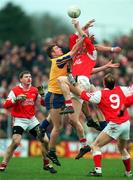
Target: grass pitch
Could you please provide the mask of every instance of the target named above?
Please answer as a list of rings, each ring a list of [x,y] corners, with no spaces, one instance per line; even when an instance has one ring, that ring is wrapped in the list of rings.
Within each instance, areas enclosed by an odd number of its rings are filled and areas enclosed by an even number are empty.
[[[121,160],[108,159],[104,159],[102,162],[103,168],[103,177],[93,177],[87,176],[88,172],[92,170],[93,166],[93,162],[92,159],[83,159],[77,160],[69,158],[70,159],[64,158],[59,159],[61,163],[61,167],[56,167],[58,166],[54,165],[55,169],[58,171],[57,174],[51,174],[48,172],[42,169],[42,162],[40,157],[35,158],[31,157],[27,158],[12,158],[5,172],[0,172],[0,180],[54,180],[85,180],[90,179],[94,180],[98,179],[105,180],[119,180],[126,179],[128,178],[123,176],[124,172],[124,168],[122,163]]]

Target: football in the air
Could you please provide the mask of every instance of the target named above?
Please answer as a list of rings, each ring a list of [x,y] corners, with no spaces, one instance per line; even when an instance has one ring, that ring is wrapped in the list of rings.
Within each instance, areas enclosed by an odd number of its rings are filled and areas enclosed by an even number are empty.
[[[78,6],[74,5],[75,6],[71,6],[68,8],[68,12],[67,12],[69,17],[74,18],[78,18],[80,16],[81,12],[80,8]]]

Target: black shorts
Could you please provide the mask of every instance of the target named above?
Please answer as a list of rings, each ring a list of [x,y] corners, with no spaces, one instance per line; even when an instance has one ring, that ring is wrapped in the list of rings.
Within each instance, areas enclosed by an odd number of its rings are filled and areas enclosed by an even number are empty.
[[[13,129],[13,135],[16,134],[22,135],[24,131],[24,129],[22,127],[18,126],[14,126]],[[30,130],[29,133],[36,138],[37,136],[36,128],[40,125],[37,125],[37,126]]]

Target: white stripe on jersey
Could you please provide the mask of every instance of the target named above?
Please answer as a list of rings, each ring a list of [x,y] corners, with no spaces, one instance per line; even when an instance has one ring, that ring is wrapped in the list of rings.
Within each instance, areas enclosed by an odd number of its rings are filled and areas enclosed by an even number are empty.
[[[12,90],[9,92],[9,96],[8,94],[7,100],[12,100],[16,98],[16,97],[13,91]]]
[[[91,97],[90,96],[89,102],[96,103],[94,104],[99,104],[101,100],[101,95],[102,97],[101,91],[97,91],[93,93],[89,93]]]
[[[95,49],[93,52],[93,55],[90,55],[88,52],[87,54],[90,59],[96,61],[97,57],[97,51]]]
[[[120,86],[121,89],[126,97],[129,96],[133,95],[133,85],[129,86]]]

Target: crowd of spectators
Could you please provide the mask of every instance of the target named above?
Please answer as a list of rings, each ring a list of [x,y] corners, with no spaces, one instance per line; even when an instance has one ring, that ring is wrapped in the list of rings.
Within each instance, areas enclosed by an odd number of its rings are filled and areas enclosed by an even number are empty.
[[[28,70],[32,73],[33,79],[33,85],[36,86],[43,84],[47,90],[47,85],[50,66],[50,62],[47,56],[46,51],[47,47],[54,42],[58,44],[58,45],[62,47],[64,52],[69,52],[68,43],[68,35],[61,35],[55,38],[47,38],[40,46],[34,41],[29,42],[29,44],[21,46],[15,45],[11,42],[7,41],[0,46],[0,105],[0,138],[6,138],[11,136],[11,123],[12,125],[10,114],[8,111],[2,108],[2,103],[7,96],[12,87],[18,84],[18,74],[23,70]],[[118,85],[131,85],[133,82],[133,31],[131,31],[129,35],[124,35],[116,39],[112,42],[105,41],[104,40],[102,44],[109,46],[118,46],[122,48],[122,52],[119,54],[108,52],[110,53],[98,53],[97,66],[100,66],[106,63],[110,58],[115,62],[119,62],[121,66],[117,69],[113,69],[113,73],[111,69],[111,72],[116,75]],[[70,125],[68,125],[64,120],[63,127],[61,133],[60,139],[71,140],[76,140],[77,138],[75,132]],[[92,76],[91,80],[93,84],[99,88],[103,85],[101,80],[106,72],[105,71],[99,73]],[[38,102],[37,107],[37,117],[41,122],[47,115],[45,108],[40,106]],[[133,127],[133,109],[131,106],[130,111],[132,125]],[[94,119],[97,117],[92,108],[92,115]],[[131,132],[131,140],[133,140],[133,132]]]

